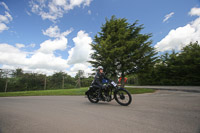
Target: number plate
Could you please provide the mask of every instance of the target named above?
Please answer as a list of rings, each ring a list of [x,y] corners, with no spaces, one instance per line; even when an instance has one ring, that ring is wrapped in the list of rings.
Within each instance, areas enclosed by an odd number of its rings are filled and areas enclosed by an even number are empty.
[[[116,83],[112,81],[111,84],[115,87],[118,85]]]

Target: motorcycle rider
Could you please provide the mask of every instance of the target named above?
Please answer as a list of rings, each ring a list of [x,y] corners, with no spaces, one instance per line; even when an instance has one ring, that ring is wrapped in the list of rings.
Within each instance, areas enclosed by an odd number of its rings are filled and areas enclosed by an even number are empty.
[[[102,80],[104,79],[109,80],[105,75],[103,72],[103,68],[104,67],[100,66],[97,68],[97,72],[93,81],[92,84],[93,87],[99,89],[99,93],[98,96],[99,100],[104,100],[104,98],[102,94],[102,89],[106,88],[105,87],[104,85],[103,87]]]

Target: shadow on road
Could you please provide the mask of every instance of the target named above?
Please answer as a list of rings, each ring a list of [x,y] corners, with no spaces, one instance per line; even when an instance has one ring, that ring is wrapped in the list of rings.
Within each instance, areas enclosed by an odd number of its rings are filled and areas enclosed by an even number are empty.
[[[110,102],[105,102],[101,101],[97,103],[92,103],[88,101],[84,102],[83,103],[83,104],[91,106],[107,106],[118,107],[122,106],[121,107],[130,107],[128,106],[123,106],[120,105],[114,101]]]

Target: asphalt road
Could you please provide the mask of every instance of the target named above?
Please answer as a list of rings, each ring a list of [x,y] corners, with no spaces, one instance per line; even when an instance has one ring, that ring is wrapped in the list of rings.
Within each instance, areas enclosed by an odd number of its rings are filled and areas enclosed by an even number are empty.
[[[131,105],[127,107],[121,106],[114,101],[107,103],[101,102],[97,104],[90,103],[87,99],[82,96],[41,96],[19,97],[10,97],[0,98],[0,132],[3,133],[110,133],[114,132],[119,133],[200,133],[200,93],[177,91],[172,91],[160,90],[150,94],[143,94],[133,95],[133,101]]]

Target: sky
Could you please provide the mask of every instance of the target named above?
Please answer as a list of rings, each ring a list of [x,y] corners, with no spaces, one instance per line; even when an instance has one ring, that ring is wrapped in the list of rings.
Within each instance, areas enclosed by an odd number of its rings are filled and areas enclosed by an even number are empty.
[[[90,60],[90,54],[93,52],[90,45],[93,41],[95,35],[101,31],[101,27],[105,22],[105,18],[110,19],[113,14],[118,18],[126,18],[130,24],[138,20],[138,25],[143,24],[144,28],[141,33],[145,34],[152,33],[152,37],[150,38],[153,42],[151,46],[155,47],[158,52],[165,52],[174,49],[179,52],[183,46],[185,46],[192,42],[200,41],[200,0],[117,0],[0,0],[0,69],[12,69],[21,68],[25,71],[35,72],[50,75],[56,72],[65,72],[72,76],[75,76],[78,70],[84,70],[85,73],[92,73],[92,66],[86,61]]]

